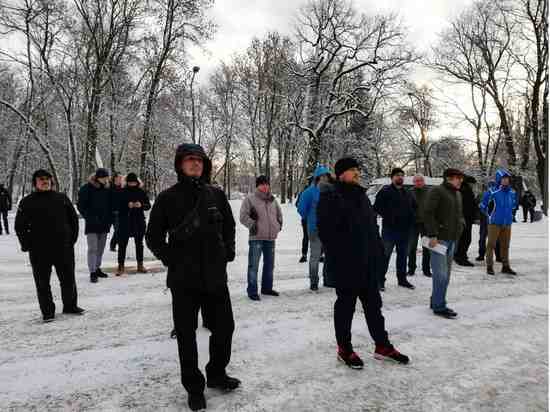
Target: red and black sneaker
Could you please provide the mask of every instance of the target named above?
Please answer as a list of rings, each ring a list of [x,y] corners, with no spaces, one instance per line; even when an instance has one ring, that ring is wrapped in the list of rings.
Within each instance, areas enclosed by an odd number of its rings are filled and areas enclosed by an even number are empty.
[[[387,346],[383,345],[377,345],[375,350],[374,357],[379,360],[389,360],[394,361],[401,364],[409,364],[409,358],[405,355],[402,354],[398,351],[391,345]]]
[[[363,369],[364,363],[358,355],[353,351],[346,351],[339,347],[338,346],[337,356],[338,360],[344,363],[349,367],[353,369]]]

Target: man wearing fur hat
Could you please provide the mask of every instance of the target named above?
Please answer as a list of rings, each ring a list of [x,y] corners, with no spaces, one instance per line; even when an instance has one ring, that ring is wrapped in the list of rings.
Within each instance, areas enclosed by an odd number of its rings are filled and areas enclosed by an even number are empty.
[[[177,147],[174,166],[179,179],[176,184],[159,194],[152,208],[146,233],[146,243],[155,256],[168,268],[167,283],[172,295],[173,314],[179,353],[182,383],[188,394],[188,404],[192,411],[206,408],[206,400],[204,396],[205,382],[208,387],[228,391],[234,390],[240,385],[240,381],[227,375],[226,368],[230,361],[234,322],[230,297],[227,285],[226,265],[235,259],[235,223],[229,203],[223,191],[210,184],[211,162],[201,146],[194,144],[183,144]],[[198,312],[200,308],[211,332],[210,343],[210,360],[206,367],[206,381],[198,366],[196,331],[198,324]]]
[[[104,278],[109,277],[101,269],[102,260],[107,238],[113,219],[113,214],[112,193],[109,187],[109,170],[102,168],[98,168],[95,174],[90,177],[88,183],[81,187],[79,193],[77,206],[80,213],[85,220],[85,233],[87,238],[88,248],[88,265],[90,273],[90,282],[97,283],[99,277]]]
[[[54,191],[52,187],[52,175],[45,170],[40,169],[34,173],[32,180],[35,191],[20,201],[15,221],[15,230],[20,242],[22,251],[29,252],[39,303],[44,322],[52,322],[55,317],[55,306],[52,296],[50,285],[50,279],[53,265],[59,279],[63,304],[63,313],[80,315],[85,311],[77,306],[77,292],[75,280],[75,269],[74,246],[78,238],[78,217],[71,202],[66,195]]]

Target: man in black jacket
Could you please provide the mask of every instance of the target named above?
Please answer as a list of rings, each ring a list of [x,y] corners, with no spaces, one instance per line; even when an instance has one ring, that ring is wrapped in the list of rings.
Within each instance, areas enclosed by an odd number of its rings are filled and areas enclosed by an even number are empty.
[[[150,214],[146,235],[147,246],[168,268],[167,283],[173,298],[173,314],[179,352],[182,383],[189,395],[188,404],[192,411],[207,407],[204,395],[205,379],[198,367],[196,335],[198,312],[200,308],[212,334],[210,338],[210,362],[206,365],[207,387],[234,391],[240,384],[240,380],[227,376],[226,368],[230,360],[234,322],[227,282],[226,265],[235,259],[235,223],[230,205],[223,191],[209,184],[212,165],[201,146],[192,144],[182,144],[177,149],[175,159],[175,169],[178,175],[178,183],[158,195]]]
[[[8,211],[10,211],[12,207],[12,202],[11,197],[9,193],[6,189],[3,184],[0,184],[0,213],[4,225],[4,229],[7,235],[9,233],[8,218]],[[0,222],[0,236],[3,232],[2,226],[2,222]]]
[[[459,266],[472,267],[475,265],[469,261],[467,253],[471,244],[472,236],[472,230],[473,224],[479,214],[479,208],[471,185],[477,183],[474,177],[465,175],[460,191],[462,199],[462,208],[464,217],[465,225],[464,229],[456,247],[454,258],[454,260]]]
[[[385,289],[386,274],[389,266],[389,262],[394,248],[396,249],[396,272],[399,286],[411,289],[416,288],[407,279],[407,258],[410,233],[415,223],[416,202],[409,191],[404,188],[404,171],[399,168],[394,168],[391,173],[392,184],[384,187],[377,193],[375,202],[374,209],[383,218],[382,236],[386,257],[386,267],[379,281],[381,290]]]
[[[72,314],[81,314],[85,311],[77,306],[77,292],[75,280],[75,270],[74,245],[78,238],[78,217],[71,202],[65,195],[52,190],[52,177],[50,173],[44,170],[37,170],[33,176],[33,185],[36,191],[22,199],[19,205],[15,221],[15,230],[20,242],[22,251],[29,252],[39,303],[44,322],[51,322],[55,316],[55,305],[53,301],[50,285],[52,266],[55,267],[61,288],[63,307],[63,313]]]
[[[90,281],[97,284],[98,278],[105,278],[109,276],[100,269],[107,238],[113,219],[113,211],[112,192],[109,188],[109,171],[103,168],[99,168],[94,175],[90,177],[88,183],[81,187],[79,193],[77,206],[80,213],[85,220],[85,233],[87,238],[88,250],[88,265],[90,273]]]
[[[376,345],[374,356],[378,359],[391,359],[401,363],[408,363],[409,358],[399,353],[390,343],[384,324],[384,318],[381,312],[382,302],[378,286],[379,272],[383,271],[385,266],[384,248],[379,235],[376,218],[364,189],[359,185],[360,179],[359,164],[354,158],[342,158],[335,164],[335,172],[338,180],[336,184],[323,188],[317,210],[319,236],[325,248],[325,263],[328,267],[327,272],[326,284],[336,288],[337,299],[334,306],[334,318],[336,337],[338,348],[338,359],[353,369],[362,369],[363,362],[353,349],[351,338],[351,328],[357,297],[362,303],[369,331]]]

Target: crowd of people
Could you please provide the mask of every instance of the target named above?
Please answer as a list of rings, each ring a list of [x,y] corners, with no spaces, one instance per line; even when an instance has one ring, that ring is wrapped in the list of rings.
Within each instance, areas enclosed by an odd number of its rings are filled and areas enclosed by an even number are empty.
[[[476,197],[472,188],[475,181],[460,170],[451,168],[445,170],[441,185],[428,188],[422,175],[415,176],[411,190],[404,185],[405,172],[399,168],[391,170],[391,183],[380,190],[373,205],[361,184],[361,166],[355,158],[346,157],[335,162],[333,174],[328,166],[318,166],[296,203],[304,234],[300,262],[306,262],[309,247],[309,289],[318,292],[320,263],[324,262],[322,272],[323,287],[335,288],[334,321],[338,359],[353,369],[362,369],[363,362],[352,346],[351,327],[357,299],[361,301],[369,331],[375,343],[374,357],[407,364],[410,360],[390,343],[382,311],[382,298],[392,252],[396,250],[396,273],[398,285],[409,290],[416,288],[409,280],[415,275],[418,240],[422,243],[422,273],[432,279],[431,309],[435,315],[450,319],[458,316],[446,301],[453,261],[462,266],[474,266],[468,259],[473,223],[480,221],[479,261],[485,259],[488,274],[495,276],[493,254],[502,262],[502,273],[516,275],[510,265],[509,252],[513,217],[518,204],[508,171],[500,169],[485,191]],[[177,340],[182,383],[188,394],[189,408],[196,410],[206,408],[205,387],[229,391],[240,387],[240,381],[227,373],[235,324],[227,281],[227,264],[235,259],[235,222],[232,209],[224,192],[210,182],[212,163],[200,145],[182,144],[177,148],[174,161],[177,183],[159,194],[152,206],[136,174],[110,176],[108,170],[100,167],[79,192],[77,209],[84,220],[88,251],[87,258],[91,284],[108,276],[101,268],[109,231],[114,228],[109,250],[118,252],[117,276],[124,275],[127,247],[130,238],[134,238],[138,273],[147,273],[143,260],[144,239],[151,252],[167,267],[167,285],[171,292],[174,327],[173,335]],[[51,173],[39,169],[32,177],[34,191],[19,202],[14,228],[24,252],[29,252],[40,307],[45,323],[55,319],[55,308],[50,287],[51,272],[54,267],[60,282],[64,313],[80,315],[85,311],[77,305],[74,246],[78,238],[79,222],[77,212],[67,196],[54,190]],[[283,214],[266,175],[256,178],[256,189],[242,203],[238,219],[249,231],[247,294],[252,301],[261,301],[260,295],[280,296],[274,288],[276,240],[283,227]],[[199,368],[196,335],[199,310],[210,333],[210,360],[206,367],[206,379]],[[533,219],[535,198],[527,191],[521,202],[526,220],[529,213]],[[0,212],[11,209],[11,199],[0,185]],[[262,282],[258,288],[259,263],[263,256]],[[144,214],[151,208],[148,225]],[[378,215],[382,220],[381,232],[377,222]]]

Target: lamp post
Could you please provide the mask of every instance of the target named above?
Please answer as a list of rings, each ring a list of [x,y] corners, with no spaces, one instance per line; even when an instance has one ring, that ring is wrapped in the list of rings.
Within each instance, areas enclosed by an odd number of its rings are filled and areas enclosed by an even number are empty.
[[[193,143],[197,143],[196,142],[195,130],[196,128],[195,107],[193,89],[193,84],[195,77],[196,73],[198,73],[200,69],[200,67],[196,66],[194,66],[192,70],[193,70],[190,87],[191,98],[192,108],[192,139]]]

